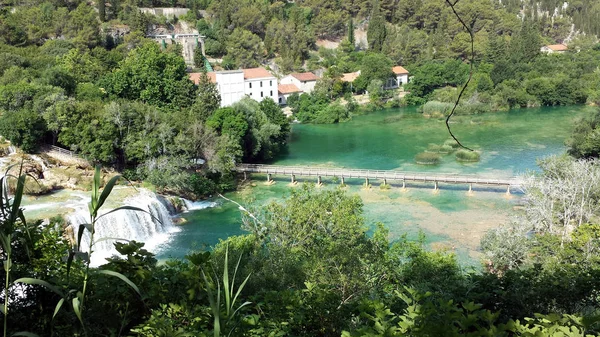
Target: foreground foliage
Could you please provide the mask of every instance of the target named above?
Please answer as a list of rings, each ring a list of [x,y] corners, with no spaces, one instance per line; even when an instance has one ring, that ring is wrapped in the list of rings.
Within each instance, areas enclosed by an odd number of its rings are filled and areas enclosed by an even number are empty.
[[[50,226],[30,226],[30,234],[16,230],[11,258],[14,268],[5,274],[10,283],[18,278],[42,279],[48,282],[31,282],[16,296],[13,287],[3,293],[3,299],[10,297],[6,319],[7,332],[27,331],[46,336],[85,335],[194,336],[396,336],[469,335],[520,336],[541,335],[587,336],[600,332],[597,290],[600,285],[600,261],[596,254],[600,229],[597,225],[581,225],[566,237],[542,230],[532,238],[526,238],[526,256],[502,270],[497,263],[483,272],[464,272],[452,254],[424,250],[424,241],[410,242],[403,238],[390,243],[388,231],[379,224],[370,236],[362,214],[362,201],[356,196],[349,196],[341,189],[320,191],[306,185],[293,190],[287,200],[247,211],[243,224],[250,234],[230,238],[220,243],[210,252],[191,252],[184,261],[174,260],[158,265],[156,259],[137,242],[115,243],[118,254],[98,269],[89,267],[86,257],[67,263],[61,256],[73,244],[63,239],[65,229],[58,219],[53,219]],[[94,189],[95,210],[110,193],[110,182],[102,193]],[[73,298],[68,302],[63,300],[66,293]],[[82,284],[84,291],[71,290]],[[498,248],[483,245],[489,252]],[[31,237],[30,245],[20,240]],[[9,250],[1,249],[5,259]]]

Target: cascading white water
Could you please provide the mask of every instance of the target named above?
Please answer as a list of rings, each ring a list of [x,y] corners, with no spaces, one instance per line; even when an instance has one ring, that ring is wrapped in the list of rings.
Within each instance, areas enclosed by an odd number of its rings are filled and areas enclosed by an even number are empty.
[[[99,217],[95,225],[94,244],[91,264],[96,266],[105,262],[105,258],[118,254],[114,247],[115,240],[107,240],[98,242],[98,240],[105,238],[132,240],[145,243],[145,249],[152,251],[160,244],[168,239],[169,234],[178,230],[173,224],[169,210],[167,206],[168,202],[163,198],[147,190],[142,190],[139,194],[124,200],[123,204],[139,208],[147,212],[128,210],[121,210]],[[75,212],[67,216],[76,238],[79,225],[91,222],[87,204],[88,198],[85,203],[81,203],[74,208]],[[87,251],[89,244],[89,232],[85,230],[81,245],[81,251]],[[101,214],[109,213],[110,209],[101,210]]]
[[[182,198],[181,199],[184,203],[186,211],[184,212],[187,212],[195,210],[199,210],[213,207],[217,206],[217,203],[212,201],[192,201]]]

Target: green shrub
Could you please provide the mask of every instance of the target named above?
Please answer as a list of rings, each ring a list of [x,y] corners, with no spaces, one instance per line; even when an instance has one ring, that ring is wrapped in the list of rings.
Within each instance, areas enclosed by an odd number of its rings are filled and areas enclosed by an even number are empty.
[[[429,101],[423,105],[422,109],[422,113],[427,116],[437,117],[441,117],[447,115],[451,110],[454,104],[450,103],[445,103],[437,101]]]
[[[415,156],[415,160],[418,164],[427,165],[435,165],[439,164],[441,157],[439,154],[435,153],[427,152],[422,152],[424,153],[420,153]]]
[[[460,162],[476,162],[480,160],[480,155],[478,152],[461,149],[456,152],[456,160]]]
[[[443,154],[448,154],[454,152],[455,149],[452,146],[444,144],[445,145],[440,146],[438,153]]]
[[[428,152],[435,153],[439,153],[441,148],[441,146],[436,144],[430,143],[426,151]]]
[[[444,142],[444,146],[449,146],[453,148],[453,149],[457,149],[459,146],[459,144],[453,139],[449,139]]]

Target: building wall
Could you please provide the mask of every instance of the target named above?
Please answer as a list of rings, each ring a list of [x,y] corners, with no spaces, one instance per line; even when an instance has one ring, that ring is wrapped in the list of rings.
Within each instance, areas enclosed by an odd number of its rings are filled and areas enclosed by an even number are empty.
[[[402,86],[404,84],[408,83],[408,74],[401,74],[396,76],[397,80],[398,86]]]
[[[223,72],[216,72],[216,80],[218,88],[221,98],[221,107],[229,106],[243,98],[245,93],[244,88],[244,76],[243,71],[239,71]]]
[[[313,91],[315,87],[316,83],[316,81],[301,81],[294,77],[290,75],[288,75],[281,79],[280,83],[283,84],[293,84],[297,86],[297,87],[305,93],[309,93]]]
[[[246,79],[244,82],[244,93],[249,96],[253,99],[259,102],[263,100],[264,98],[269,97],[275,102],[278,102],[278,87],[277,78],[273,77],[268,77],[266,78]]]

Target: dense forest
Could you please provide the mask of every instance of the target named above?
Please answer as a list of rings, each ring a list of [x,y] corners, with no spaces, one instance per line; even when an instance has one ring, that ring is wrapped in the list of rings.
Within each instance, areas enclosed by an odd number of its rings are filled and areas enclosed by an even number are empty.
[[[290,97],[290,105],[300,122],[337,123],[360,111],[351,94],[368,91],[371,100],[365,110],[405,104],[420,104],[425,115],[444,116],[474,66],[473,79],[458,113],[474,113],[518,107],[596,103],[600,98],[599,59],[600,5],[594,0],[581,0],[564,5],[558,1],[458,1],[456,11],[474,32],[474,55],[470,53],[470,37],[444,0],[255,1],[251,0],[129,1],[87,2],[59,1],[0,2],[0,134],[28,153],[47,143],[75,150],[93,162],[117,169],[126,179],[146,181],[163,191],[200,196],[236,187],[232,169],[238,162],[266,162],[284,151],[291,128],[280,107],[270,99],[259,103],[248,98],[222,109],[216,87],[204,73],[196,86],[189,79],[179,46],[164,47],[144,37],[150,26],[174,26],[182,19],[206,36],[206,52],[224,69],[264,65],[282,72],[324,69],[324,75],[313,94]],[[423,242],[390,241],[383,225],[366,223],[360,199],[341,190],[319,191],[307,186],[296,189],[286,200],[243,210],[246,235],[231,237],[209,251],[190,252],[184,261],[172,260],[161,263],[138,242],[116,243],[119,254],[97,269],[89,266],[94,240],[81,252],[81,236],[65,235],[63,218],[52,218],[46,225],[26,219],[20,206],[27,175],[1,178],[13,180],[14,196],[0,195],[0,247],[5,273],[2,310],[5,336],[461,336],[584,336],[600,334],[600,227],[596,223],[600,214],[600,116],[582,120],[569,142],[569,155],[540,160],[541,173],[527,177],[528,197],[522,214],[512,222],[489,232],[481,243],[486,262],[481,269],[465,270],[451,253],[427,251]],[[93,237],[95,222],[118,177],[104,182],[98,170],[91,186],[90,223],[79,227]],[[404,89],[411,93],[401,100],[380,89],[394,65],[404,65],[414,77]],[[139,7],[177,6],[191,9],[184,17],[169,19],[141,13]],[[569,41],[569,52],[559,55],[540,55],[540,45]],[[351,88],[339,80],[344,72],[362,71]],[[337,49],[316,48],[319,39],[340,40]]]

